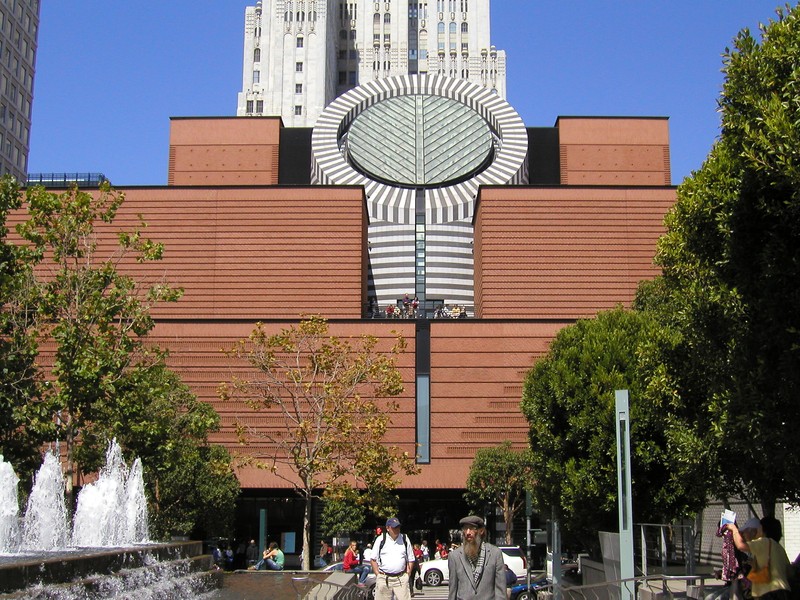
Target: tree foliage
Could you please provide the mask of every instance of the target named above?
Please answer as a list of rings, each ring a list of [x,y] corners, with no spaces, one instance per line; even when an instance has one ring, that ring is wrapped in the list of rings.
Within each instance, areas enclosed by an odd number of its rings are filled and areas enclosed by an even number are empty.
[[[115,438],[126,452],[142,459],[150,504],[150,535],[158,539],[168,539],[171,534],[192,535],[197,539],[229,535],[232,530],[235,503],[241,488],[231,466],[233,460],[226,448],[208,444],[208,434],[218,430],[220,418],[211,405],[200,401],[180,379],[162,363],[134,368],[125,373],[117,387],[117,394],[111,402],[101,401],[95,408],[96,420],[82,429],[79,453],[83,467],[88,470],[98,469],[104,460],[103,449],[106,440]]]
[[[351,533],[363,529],[366,519],[364,504],[365,496],[362,491],[347,485],[338,485],[334,484],[325,490],[323,496],[325,501],[320,518],[319,529],[323,535],[337,537],[343,533]]]
[[[144,237],[144,221],[134,231],[117,231],[113,222],[125,196],[104,185],[96,196],[73,188],[59,195],[38,187],[28,189],[23,199],[17,186],[6,180],[2,189],[3,223],[8,209],[26,209],[28,218],[16,227],[24,244],[0,247],[9,270],[2,271],[4,345],[21,339],[13,365],[4,346],[0,361],[9,366],[3,385],[17,381],[15,412],[3,413],[3,418],[12,418],[20,444],[37,462],[42,441],[67,441],[67,483],[71,492],[73,464],[84,474],[102,466],[108,441],[115,437],[127,454],[141,457],[151,508],[151,534],[162,538],[172,533],[227,534],[239,489],[227,450],[208,445],[208,433],[217,429],[220,419],[211,406],[200,402],[166,365],[166,352],[146,342],[154,323],[149,311],[157,302],[177,300],[183,293],[162,281],[148,282],[123,273],[124,265],[160,260],[164,246]],[[53,348],[52,368],[38,356],[38,347]],[[13,435],[4,430],[3,450]],[[109,256],[101,256],[101,248],[114,247]],[[116,230],[118,244],[115,248],[111,237]],[[8,279],[13,267],[20,276]]]
[[[526,502],[526,493],[532,491],[535,481],[533,474],[533,457],[529,449],[522,451],[513,450],[509,441],[505,441],[496,447],[478,449],[470,469],[466,486],[465,500],[476,508],[482,508],[486,503],[501,509],[504,519],[506,544],[513,544],[513,525],[514,519],[524,507]]]
[[[719,104],[722,117],[721,136],[701,169],[693,174],[678,188],[678,201],[666,220],[668,233],[660,240],[657,261],[663,267],[664,323],[683,336],[671,368],[679,395],[699,408],[682,455],[700,446],[716,457],[709,475],[715,493],[724,496],[737,495],[759,505],[765,514],[773,514],[776,500],[800,501],[800,474],[788,467],[800,461],[800,447],[792,439],[800,424],[796,403],[800,386],[800,206],[800,40],[800,8],[787,8],[762,28],[760,42],[746,29],[739,33],[724,57],[725,82]],[[726,458],[734,457],[735,470]]]
[[[130,367],[159,361],[162,353],[148,348],[143,341],[154,325],[149,308],[159,301],[176,301],[183,292],[160,282],[149,286],[119,271],[119,263],[125,259],[147,262],[161,259],[164,246],[143,237],[144,222],[136,231],[118,233],[119,246],[111,256],[99,256],[97,224],[111,224],[125,197],[105,184],[96,196],[73,187],[61,194],[52,193],[39,186],[27,189],[24,204],[29,218],[17,227],[18,234],[28,243],[27,250],[37,263],[34,300],[37,314],[37,332],[39,339],[55,345],[53,365],[43,393],[57,417],[58,435],[66,444],[67,492],[70,497],[78,436],[85,425],[96,420],[95,407],[111,401],[117,394],[117,386]]]
[[[366,335],[356,340],[329,336],[327,320],[317,316],[311,316],[271,336],[259,322],[248,338],[240,341],[230,352],[230,356],[245,360],[256,373],[251,379],[235,379],[230,386],[222,386],[220,393],[224,400],[237,391],[244,394],[254,409],[268,411],[279,419],[281,426],[259,431],[241,426],[240,434],[244,443],[256,438],[268,442],[275,450],[267,459],[250,461],[289,483],[305,501],[303,540],[304,562],[308,564],[312,499],[319,497],[320,491],[341,492],[343,483],[368,491],[358,496],[364,509],[383,515],[386,500],[399,482],[398,472],[411,473],[417,472],[413,457],[399,448],[382,443],[398,403],[389,399],[403,392],[402,377],[396,366],[396,357],[405,347],[405,341],[398,335],[392,348],[385,352],[378,349],[378,338]]]
[[[13,464],[23,481],[29,481],[41,462],[40,447],[47,440],[53,438],[53,424],[49,408],[41,398],[39,373],[35,363],[38,348],[33,328],[35,314],[30,297],[31,272],[25,251],[18,246],[8,242],[7,218],[10,211],[19,209],[21,205],[19,187],[13,178],[6,176],[0,182],[0,455]]]
[[[696,478],[686,478],[688,467],[675,461],[672,450],[685,425],[678,406],[657,365],[651,362],[651,346],[667,335],[648,314],[618,309],[600,313],[593,320],[583,320],[561,330],[553,341],[548,354],[537,362],[526,378],[523,391],[522,410],[530,424],[533,475],[537,483],[533,489],[538,509],[548,515],[553,507],[568,538],[572,537],[587,549],[597,547],[597,530],[616,530],[618,526],[615,408],[615,390],[628,389],[630,399],[631,470],[633,481],[633,511],[636,522],[668,522],[700,508],[705,500],[704,487],[695,485]]]

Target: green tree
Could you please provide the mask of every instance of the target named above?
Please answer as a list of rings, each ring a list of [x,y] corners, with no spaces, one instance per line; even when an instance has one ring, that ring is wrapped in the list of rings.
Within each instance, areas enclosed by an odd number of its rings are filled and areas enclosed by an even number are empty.
[[[364,495],[361,491],[348,485],[334,485],[328,487],[323,494],[324,504],[320,519],[320,530],[324,536],[338,536],[343,533],[351,533],[361,530],[365,523]]]
[[[68,499],[72,501],[73,472],[80,433],[86,425],[95,421],[95,407],[112,402],[118,394],[117,387],[132,367],[158,362],[162,354],[145,346],[144,339],[154,325],[149,309],[157,302],[178,300],[183,290],[173,289],[163,282],[148,285],[122,272],[119,267],[123,261],[147,262],[161,259],[163,246],[142,236],[143,222],[134,232],[117,232],[118,246],[110,256],[100,256],[97,229],[101,225],[109,232],[117,211],[124,201],[124,195],[104,184],[95,196],[74,187],[61,194],[51,193],[39,186],[26,189],[24,206],[28,212],[28,220],[16,227],[37,265],[36,295],[37,333],[42,341],[54,345],[53,365],[42,393],[56,412],[59,438],[66,443],[66,474]]]
[[[467,490],[464,497],[467,502],[476,508],[481,508],[488,503],[501,509],[504,519],[506,544],[513,544],[513,520],[525,506],[526,494],[533,489],[535,482],[533,475],[533,457],[529,449],[522,451],[513,450],[509,441],[505,441],[496,447],[479,449],[470,468],[466,486]]]
[[[548,354],[537,362],[527,376],[524,384],[522,410],[530,424],[534,496],[538,508],[547,513],[554,507],[566,534],[587,548],[597,548],[597,530],[617,530],[618,523],[615,417],[615,389],[628,389],[630,396],[630,423],[634,518],[639,522],[664,522],[696,512],[705,502],[705,487],[696,484],[697,478],[686,478],[687,468],[674,460],[672,445],[681,435],[685,425],[669,384],[665,385],[659,366],[650,362],[652,344],[667,343],[661,339],[668,335],[648,313],[618,309],[600,313],[593,320],[583,320],[561,330],[553,341]]]
[[[664,323],[682,335],[680,351],[671,367],[677,394],[698,407],[696,420],[681,453],[685,457],[699,445],[707,448],[710,456],[735,457],[734,470],[728,460],[715,460],[707,476],[717,496],[737,495],[760,507],[763,514],[773,514],[776,500],[800,501],[800,475],[793,467],[800,459],[800,447],[793,441],[800,419],[796,406],[800,384],[800,234],[800,84],[800,7],[787,8],[761,29],[761,43],[746,29],[740,32],[724,58],[725,82],[720,100],[721,134],[706,162],[678,188],[678,201],[666,220],[668,233],[660,240],[657,261],[663,268],[665,302]]]
[[[125,373],[116,387],[117,393],[113,399],[101,399],[95,407],[95,421],[86,425],[82,432],[79,454],[83,467],[88,470],[98,469],[102,465],[107,440],[116,438],[126,454],[139,457],[142,461],[150,511],[150,535],[158,540],[168,538],[171,534],[192,535],[199,538],[230,535],[236,500],[241,489],[232,467],[232,458],[224,447],[208,444],[208,434],[219,429],[219,416],[211,405],[200,401],[174,372],[170,371],[162,361],[151,365],[137,366]]]
[[[399,335],[389,351],[379,351],[377,338],[365,335],[358,339],[344,339],[329,335],[327,320],[317,316],[311,316],[271,336],[259,322],[248,338],[240,341],[229,353],[231,357],[245,360],[256,373],[251,379],[238,379],[220,389],[221,398],[225,399],[235,392],[244,393],[253,409],[268,411],[280,419],[283,425],[262,432],[239,427],[243,443],[255,437],[269,442],[276,451],[266,460],[250,459],[251,464],[270,470],[277,477],[289,483],[305,502],[303,529],[303,569],[309,568],[312,500],[319,497],[320,491],[342,489],[343,482],[370,492],[359,496],[367,510],[380,514],[383,507],[372,504],[373,497],[385,501],[399,482],[398,471],[410,474],[418,471],[413,457],[395,447],[382,443],[393,413],[398,409],[397,402],[389,399],[403,392],[402,377],[396,366],[396,357],[405,348],[405,342]]]
[[[323,492],[324,504],[320,519],[320,528],[324,535],[337,536],[341,534],[351,534],[363,529],[369,515],[381,521],[380,517],[397,514],[399,498],[382,480],[382,473],[379,466],[375,465],[372,473],[366,474],[363,487],[357,488],[345,481],[339,481],[329,484]],[[385,468],[395,468],[388,464]],[[392,456],[386,452],[385,457]]]
[[[31,304],[30,292],[31,272],[23,249],[8,241],[7,219],[9,212],[21,208],[21,199],[18,185],[11,176],[0,179],[0,455],[13,464],[16,471],[23,481],[29,480],[41,461],[40,450],[43,443],[53,437],[53,424],[51,412],[40,396],[40,382],[36,365],[37,345],[32,328],[35,312]]]
[[[176,532],[206,537],[229,536],[233,528],[236,501],[240,490],[239,482],[231,468],[231,456],[225,448],[219,445],[188,445],[176,453],[175,468],[163,473],[160,481],[159,511],[155,516],[156,533],[162,537]]]

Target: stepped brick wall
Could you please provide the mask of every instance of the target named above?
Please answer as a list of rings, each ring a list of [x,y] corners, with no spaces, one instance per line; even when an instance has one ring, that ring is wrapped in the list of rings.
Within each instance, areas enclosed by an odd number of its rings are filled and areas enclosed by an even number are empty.
[[[562,187],[524,188],[490,187],[481,189],[475,219],[474,261],[476,316],[484,318],[543,318],[574,319],[591,317],[599,310],[609,309],[619,304],[630,306],[639,280],[655,277],[660,271],[653,263],[658,237],[664,233],[663,219],[666,212],[675,202],[675,189],[638,187],[616,188]]]

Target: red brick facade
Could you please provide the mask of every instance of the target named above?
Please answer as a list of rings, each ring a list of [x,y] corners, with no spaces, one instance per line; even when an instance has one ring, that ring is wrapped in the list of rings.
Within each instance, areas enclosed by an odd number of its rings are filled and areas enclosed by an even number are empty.
[[[247,335],[259,320],[271,331],[286,327],[306,313],[319,313],[330,320],[332,333],[346,337],[369,333],[389,341],[396,329],[410,342],[400,364],[406,385],[387,441],[414,453],[416,440],[415,365],[415,321],[366,319],[368,217],[362,187],[278,186],[280,120],[268,118],[234,118],[172,120],[168,187],[123,188],[127,198],[114,226],[131,228],[140,213],[149,225],[147,235],[166,244],[165,260],[148,266],[127,265],[147,280],[161,279],[186,290],[180,303],[158,307],[152,341],[171,350],[170,363],[200,398],[215,405],[222,417],[223,430],[213,437],[238,453],[234,427],[237,420],[257,428],[277,427],[280,422],[266,413],[254,413],[240,401],[220,402],[216,389],[239,369],[220,351]],[[481,188],[474,218],[475,319],[430,320],[430,463],[402,483],[404,489],[462,489],[476,450],[508,440],[521,449],[527,442],[527,425],[519,410],[524,376],[561,327],[619,304],[630,305],[638,280],[656,275],[652,260],[664,215],[676,198],[670,185],[667,121],[662,119],[560,119],[557,125],[560,131],[561,185]],[[286,483],[264,471],[244,470],[239,474],[244,488],[286,488]],[[111,252],[115,239],[107,235],[102,250]],[[270,450],[257,445],[243,450],[258,454]]]

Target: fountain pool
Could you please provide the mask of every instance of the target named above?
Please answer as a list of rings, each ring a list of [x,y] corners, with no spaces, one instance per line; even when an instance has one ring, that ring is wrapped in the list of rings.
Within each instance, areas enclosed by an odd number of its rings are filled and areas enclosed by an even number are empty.
[[[35,477],[24,515],[20,515],[18,496],[19,479],[11,465],[0,456],[0,594],[10,593],[17,597],[66,600],[89,598],[175,598],[198,597],[204,592],[221,585],[221,578],[212,568],[212,556],[203,554],[202,542],[183,542],[160,544],[149,542],[147,506],[141,461],[137,459],[128,469],[119,446],[114,439],[108,446],[105,464],[95,482],[83,486],[79,493],[71,527],[65,500],[65,483],[59,455],[53,451],[47,452]]]

